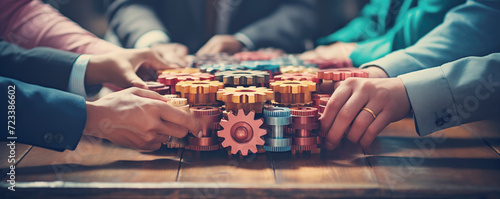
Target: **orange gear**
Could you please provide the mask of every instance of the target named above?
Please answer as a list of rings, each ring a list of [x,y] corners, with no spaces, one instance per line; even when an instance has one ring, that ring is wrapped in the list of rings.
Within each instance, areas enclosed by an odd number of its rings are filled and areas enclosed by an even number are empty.
[[[318,78],[323,80],[342,81],[350,77],[361,77],[368,78],[369,74],[365,71],[360,69],[354,68],[350,69],[330,69],[320,70],[318,73]]]
[[[275,93],[275,99],[273,103],[285,106],[298,106],[310,104],[312,103],[311,98],[311,92],[316,91],[316,83],[309,81],[291,81],[287,80],[285,81],[278,81],[270,83],[270,87]]]
[[[239,150],[243,156],[247,156],[249,150],[253,153],[257,153],[258,149],[257,148],[258,145],[264,145],[265,141],[261,137],[267,134],[266,130],[259,128],[263,123],[263,120],[261,119],[254,120],[255,112],[252,111],[246,116],[241,108],[236,116],[235,114],[229,112],[228,116],[228,120],[221,120],[220,124],[224,130],[219,131],[218,134],[219,137],[224,138],[222,145],[224,148],[229,147],[232,154],[237,154]]]
[[[200,73],[200,70],[197,68],[180,68],[178,69],[172,69],[162,70],[158,71],[158,74],[169,74],[186,73],[190,73],[188,74],[196,73]]]
[[[206,105],[213,105],[217,104],[216,98],[216,94],[218,90],[224,88],[223,83],[216,81],[185,81],[177,83],[175,87],[177,92],[180,92],[182,98],[187,98],[188,102],[191,106]]]
[[[239,86],[235,88],[228,88],[222,89],[217,92],[217,100],[225,102],[226,108],[227,111],[231,111],[234,113],[241,109],[247,114],[251,111],[255,111],[257,113],[262,113],[263,106],[265,102],[274,99],[274,92],[270,89],[263,87],[254,87],[256,86],[245,87]]]

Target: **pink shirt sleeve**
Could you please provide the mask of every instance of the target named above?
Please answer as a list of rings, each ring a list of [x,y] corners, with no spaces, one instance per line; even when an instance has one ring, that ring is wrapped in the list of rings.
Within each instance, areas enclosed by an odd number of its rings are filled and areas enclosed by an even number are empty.
[[[49,47],[66,51],[84,54],[100,54],[123,49],[115,45],[105,41],[97,37],[91,33],[85,30],[69,19],[61,15],[59,12],[49,5],[45,4],[39,0],[0,0],[0,37],[4,40],[28,49],[40,46]]]

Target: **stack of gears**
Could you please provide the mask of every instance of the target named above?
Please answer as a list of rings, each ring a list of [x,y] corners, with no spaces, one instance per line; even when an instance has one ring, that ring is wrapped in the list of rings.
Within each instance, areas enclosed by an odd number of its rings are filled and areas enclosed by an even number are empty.
[[[242,110],[247,114],[251,111],[257,113],[261,113],[265,102],[273,100],[274,96],[274,92],[266,87],[257,87],[253,86],[249,87],[242,87],[240,86],[235,88],[233,87],[222,89],[217,92],[217,100],[225,102],[226,111],[236,113],[240,110]]]
[[[186,149],[197,151],[212,151],[220,149],[220,144],[219,139],[216,132],[220,130],[220,125],[219,123],[222,117],[222,114],[220,109],[216,107],[206,106],[200,106],[196,107],[190,107],[191,112],[194,116],[200,120],[202,127],[201,137],[189,136],[189,144]]]
[[[309,81],[291,81],[287,80],[285,81],[277,81],[270,83],[270,87],[275,93],[275,99],[272,103],[279,106],[291,107],[304,106],[309,106],[312,104],[311,95],[312,92],[316,91],[316,83]]]
[[[319,93],[319,85],[328,82],[342,81],[350,77],[369,77],[367,72],[357,69],[325,69],[317,71],[317,66],[324,67],[335,67],[332,60],[313,60],[314,64],[310,64],[294,56],[284,56],[277,52],[269,51],[245,52],[234,55],[202,56],[195,57],[195,63],[201,70],[190,68],[163,71],[159,74],[157,82],[147,82],[149,89],[164,95],[170,105],[187,112],[191,112],[204,127],[199,137],[191,135],[185,138],[173,138],[164,144],[169,148],[183,148],[196,151],[211,151],[225,148],[232,154],[246,155],[264,150],[270,152],[318,152],[327,133],[319,131],[319,117],[323,114],[331,93]],[[289,73],[278,74],[285,64]],[[193,133],[198,136],[198,131]]]
[[[249,71],[237,70],[235,71],[231,71],[219,72],[215,73],[215,76],[218,81],[223,82],[225,86],[265,86],[265,84],[269,83],[270,79],[269,78],[269,73],[268,73],[264,71]]]
[[[294,130],[295,137],[293,137],[292,148],[293,152],[312,151],[318,149],[319,145],[322,141],[315,132],[320,126],[318,118],[318,109],[313,107],[295,107],[291,108],[290,107],[292,119],[292,123],[289,127]]]
[[[223,83],[218,81],[184,81],[176,84],[175,90],[179,92],[181,97],[187,99],[189,105],[193,106],[216,105],[219,103],[216,100],[216,94],[218,90],[224,87]]]

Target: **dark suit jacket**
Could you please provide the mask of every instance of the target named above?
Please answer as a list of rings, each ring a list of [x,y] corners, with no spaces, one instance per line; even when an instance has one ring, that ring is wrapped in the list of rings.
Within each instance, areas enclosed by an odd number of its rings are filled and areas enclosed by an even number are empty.
[[[108,14],[111,32],[115,33],[123,46],[129,48],[133,47],[138,38],[145,33],[152,30],[164,30],[173,42],[181,43],[187,46],[191,53],[195,52],[206,42],[205,35],[205,1],[197,0],[115,0],[108,7]],[[219,34],[232,34],[240,32],[249,37],[255,43],[255,48],[272,47],[280,48],[292,53],[304,51],[304,42],[316,34],[317,28],[316,4],[315,0],[235,0],[232,9],[226,29],[227,31]]]
[[[77,145],[81,137],[86,121],[86,103],[83,97],[70,93],[66,92],[71,71],[74,62],[79,55],[78,54],[46,48],[36,48],[29,50],[24,49],[15,45],[0,41],[0,88],[4,99],[3,106],[4,113],[8,113],[9,109],[8,94],[8,85],[15,86],[15,136],[17,136],[16,142],[25,143],[55,150],[62,151],[66,149],[74,149]],[[10,136],[8,130],[6,116],[0,126],[4,130],[0,139],[3,140]]]

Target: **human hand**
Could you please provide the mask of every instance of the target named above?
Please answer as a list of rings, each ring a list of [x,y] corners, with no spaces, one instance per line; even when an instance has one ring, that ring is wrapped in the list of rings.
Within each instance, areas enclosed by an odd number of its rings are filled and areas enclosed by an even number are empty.
[[[133,87],[131,86],[148,89],[146,85],[135,73],[140,66],[149,66],[155,69],[166,69],[170,68],[167,63],[159,57],[159,55],[148,49],[125,49],[125,50],[99,55],[93,55],[88,64],[85,76],[85,83],[87,84],[94,85],[106,83],[110,83],[122,88]]]
[[[151,50],[156,53],[167,62],[170,67],[185,67],[187,66],[189,62],[187,59],[188,52],[188,48],[185,46],[181,44],[175,43],[168,43],[166,44],[156,44],[152,46],[151,45]]]
[[[87,102],[87,121],[85,127],[84,134],[90,135],[109,140],[116,144],[137,149],[146,150],[156,150],[160,148],[163,142],[167,141],[170,136],[181,138],[186,136],[188,132],[196,132],[196,136],[201,130],[201,127],[191,114],[182,111],[166,103],[167,99],[160,95],[152,91],[136,88],[130,88],[107,95],[100,99],[94,102]]]
[[[300,55],[299,57],[303,59],[335,59],[341,61],[351,60],[349,59],[350,55],[355,48],[357,44],[355,43],[351,43],[335,42],[335,43],[328,45],[324,45],[316,47],[314,50],[307,51]]]
[[[402,119],[406,114],[410,112],[410,105],[404,84],[399,78],[383,78],[379,79],[367,78],[349,78],[344,81],[337,83],[335,91],[330,98],[327,104],[323,115],[320,119],[321,127],[321,131],[328,132],[325,143],[327,149],[331,150],[338,146],[344,134],[352,143],[358,143],[365,148],[369,147],[379,133],[390,123]],[[368,111],[362,108],[367,108],[372,111],[375,117]]]
[[[235,36],[229,35],[215,35],[196,53],[197,55],[206,54],[213,54],[220,53],[224,52],[229,54],[233,54],[240,51],[243,47],[243,44],[234,37]]]
[[[365,70],[367,72],[368,72],[370,78],[388,78],[388,76],[386,72],[382,69],[378,67],[374,66],[368,66],[368,67],[361,70]]]

